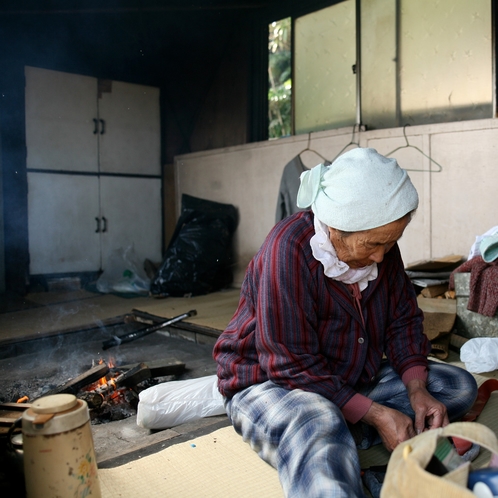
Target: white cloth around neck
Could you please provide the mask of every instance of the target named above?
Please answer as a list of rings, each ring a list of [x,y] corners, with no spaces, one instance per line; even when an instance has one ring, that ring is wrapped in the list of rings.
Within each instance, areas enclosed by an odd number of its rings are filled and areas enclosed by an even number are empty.
[[[338,259],[335,249],[329,237],[328,227],[314,216],[315,235],[311,238],[310,243],[314,258],[323,264],[325,275],[335,280],[348,284],[358,283],[361,292],[368,286],[368,282],[376,279],[378,275],[377,262],[371,265],[366,267],[355,269],[350,268],[346,263]]]

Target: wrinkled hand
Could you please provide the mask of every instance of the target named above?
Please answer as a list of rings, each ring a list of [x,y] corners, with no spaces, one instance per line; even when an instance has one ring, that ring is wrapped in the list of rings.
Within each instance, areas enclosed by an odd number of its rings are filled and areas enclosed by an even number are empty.
[[[412,420],[404,414],[396,410],[384,406],[374,402],[368,411],[362,419],[366,423],[373,426],[379,434],[384,445],[388,451],[392,452],[398,444],[411,438],[416,435]]]
[[[441,427],[448,425],[449,421],[445,405],[434,398],[427,390],[423,381],[415,379],[407,384],[408,395],[410,400],[411,405],[415,413],[415,421],[414,426],[417,434],[424,431]]]

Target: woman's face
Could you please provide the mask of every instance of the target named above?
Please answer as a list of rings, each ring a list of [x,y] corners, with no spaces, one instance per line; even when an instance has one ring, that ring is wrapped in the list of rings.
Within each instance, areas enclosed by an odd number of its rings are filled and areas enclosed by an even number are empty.
[[[384,256],[394,245],[401,237],[410,220],[410,215],[407,216],[383,226],[368,230],[353,233],[345,236],[339,231],[333,228],[329,227],[329,231],[330,239],[340,260],[348,264],[350,268],[360,268],[372,265],[374,262],[378,263],[382,262]]]

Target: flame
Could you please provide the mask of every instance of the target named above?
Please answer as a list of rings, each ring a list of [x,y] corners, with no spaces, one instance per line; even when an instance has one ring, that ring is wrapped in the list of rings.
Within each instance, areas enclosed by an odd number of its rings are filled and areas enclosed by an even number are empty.
[[[115,367],[115,363],[114,358],[109,358],[107,362],[102,358],[100,358],[98,362],[98,364],[108,363],[106,364],[110,367],[108,368],[113,368]]]
[[[25,396],[22,397],[17,400],[16,403],[24,403],[28,401],[29,401],[29,397],[25,395]]]
[[[113,358],[109,358],[106,362],[103,358],[100,358],[98,362],[99,365],[102,364],[106,363],[110,369],[115,367],[115,363]],[[96,382],[98,388],[99,387],[105,386],[112,381],[112,379],[110,380],[109,381],[107,376],[105,376],[101,378]]]
[[[117,374],[109,374],[101,378],[96,382],[98,388],[99,387],[107,386],[109,390],[114,390],[117,388],[116,383],[114,379],[117,377]],[[114,376],[109,378],[109,375],[113,375]]]
[[[105,397],[110,399],[115,397],[115,393],[119,391],[119,389],[115,379],[119,377],[121,373],[118,369],[113,371],[110,371],[104,376],[99,379],[93,383],[89,385],[84,388],[87,392],[95,391]],[[107,364],[109,368],[113,369],[115,363],[113,358],[109,358],[107,361],[101,358],[97,361],[95,360],[91,363],[96,364]]]

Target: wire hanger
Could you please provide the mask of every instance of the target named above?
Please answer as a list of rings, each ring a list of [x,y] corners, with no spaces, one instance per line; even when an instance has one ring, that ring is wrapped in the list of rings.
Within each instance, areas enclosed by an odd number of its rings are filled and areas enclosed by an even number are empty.
[[[433,159],[422,151],[421,149],[416,146],[410,144],[407,137],[406,132],[406,127],[411,125],[406,123],[403,128],[403,134],[407,145],[400,146],[396,148],[384,156],[388,157],[398,150],[405,148],[413,148],[418,151],[427,158],[439,168],[434,170],[435,169],[430,168],[426,170],[422,169],[408,169],[402,168],[406,171],[429,172],[441,172],[443,168],[440,164]]]
[[[318,152],[315,150],[310,148],[311,138],[311,131],[308,135],[308,138],[307,147],[301,151],[297,156],[301,156],[304,152],[308,151],[313,153],[320,157],[323,161],[325,165],[327,165],[331,164],[331,162]]]
[[[359,134],[361,129],[361,125],[359,124],[357,125],[356,122],[353,126],[353,129],[351,141],[341,149],[341,150],[334,158],[332,162],[336,160],[346,149],[352,145],[357,145],[355,146],[360,147],[359,140],[358,138],[358,141],[353,140],[355,139],[356,126],[359,126],[358,127],[358,136]]]

